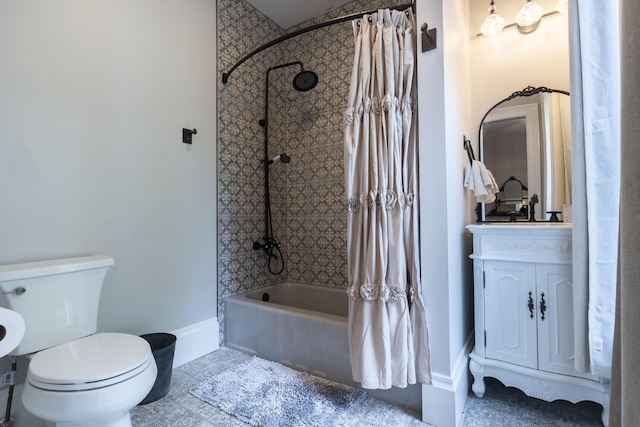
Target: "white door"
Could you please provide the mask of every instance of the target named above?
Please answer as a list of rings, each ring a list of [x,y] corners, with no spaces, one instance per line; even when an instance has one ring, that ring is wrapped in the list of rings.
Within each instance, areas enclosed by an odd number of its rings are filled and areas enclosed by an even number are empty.
[[[536,305],[538,317],[538,361],[539,369],[544,371],[588,378],[596,378],[590,375],[579,373],[574,369],[574,335],[572,267],[568,265],[559,265],[539,264],[536,271],[537,291],[537,298]]]
[[[485,261],[485,322],[486,344],[486,357],[536,369],[537,367],[536,317],[535,302],[536,294],[535,271],[535,264],[525,263],[493,261]]]

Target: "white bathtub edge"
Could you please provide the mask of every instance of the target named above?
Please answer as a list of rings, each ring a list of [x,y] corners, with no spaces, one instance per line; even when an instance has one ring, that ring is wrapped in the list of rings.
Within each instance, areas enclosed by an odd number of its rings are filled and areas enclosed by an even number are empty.
[[[339,325],[346,325],[348,321],[347,317],[340,316],[332,314],[318,312],[280,304],[271,302],[265,302],[247,297],[245,294],[241,294],[228,297],[225,300],[225,304],[228,302],[245,306],[256,306],[268,312],[283,313],[295,313],[302,317],[309,319],[320,319],[328,323]]]
[[[219,349],[219,324],[216,317],[189,325],[172,332],[177,337],[173,362],[173,369],[182,365]]]

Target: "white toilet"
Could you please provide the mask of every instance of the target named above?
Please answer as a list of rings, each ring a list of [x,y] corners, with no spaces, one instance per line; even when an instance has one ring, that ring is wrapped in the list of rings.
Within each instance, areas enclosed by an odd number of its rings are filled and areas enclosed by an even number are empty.
[[[108,269],[114,262],[113,257],[103,256],[84,257],[0,266],[0,305],[19,313],[24,319],[26,327],[23,339],[9,355],[32,355],[22,396],[22,402],[27,410],[38,417],[61,426],[131,427],[129,411],[145,398],[153,386],[157,373],[157,367],[150,347],[146,340],[134,335],[118,333],[97,333],[98,306],[102,284]]]

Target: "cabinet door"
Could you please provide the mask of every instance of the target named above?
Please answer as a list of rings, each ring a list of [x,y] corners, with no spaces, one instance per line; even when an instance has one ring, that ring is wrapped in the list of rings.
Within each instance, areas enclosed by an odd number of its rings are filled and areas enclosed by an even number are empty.
[[[486,357],[537,369],[536,316],[535,305],[531,311],[529,301],[534,305],[536,296],[535,281],[535,264],[526,263],[493,261],[485,261],[485,322],[486,344]]]
[[[536,304],[538,319],[538,361],[539,369],[544,371],[588,378],[596,378],[590,375],[577,372],[574,368],[574,335],[572,267],[568,265],[558,265],[538,264],[536,272],[537,289],[538,291]]]

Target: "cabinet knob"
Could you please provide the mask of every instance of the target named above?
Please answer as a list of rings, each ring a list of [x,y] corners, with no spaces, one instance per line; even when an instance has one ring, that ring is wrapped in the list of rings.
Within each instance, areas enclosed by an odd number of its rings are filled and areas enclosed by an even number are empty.
[[[544,293],[541,293],[540,307],[541,317],[541,321],[544,321],[545,317],[545,313],[547,306],[546,307],[545,297]]]
[[[529,291],[528,306],[530,313],[530,318],[533,319],[534,317],[534,308],[535,308],[532,296],[532,291]]]

